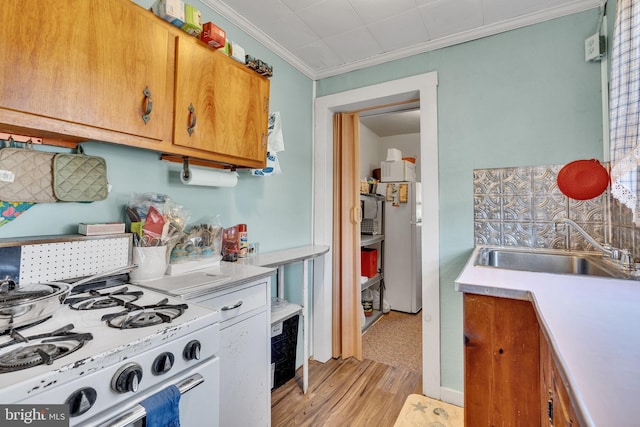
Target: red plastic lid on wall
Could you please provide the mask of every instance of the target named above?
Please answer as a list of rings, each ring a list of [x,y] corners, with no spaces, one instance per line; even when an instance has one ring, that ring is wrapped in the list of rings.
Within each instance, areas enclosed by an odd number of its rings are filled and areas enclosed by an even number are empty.
[[[599,161],[594,158],[589,160],[576,160],[564,166],[559,172],[557,178],[557,183],[559,188],[566,196],[576,200],[586,200],[594,198],[603,193],[609,185],[610,179],[609,173]]]

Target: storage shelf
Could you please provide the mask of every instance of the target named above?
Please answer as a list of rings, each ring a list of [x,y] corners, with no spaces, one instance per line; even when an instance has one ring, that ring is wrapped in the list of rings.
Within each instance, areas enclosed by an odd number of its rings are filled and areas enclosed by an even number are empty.
[[[361,234],[361,246],[366,246],[381,242],[384,240],[384,235],[382,234],[375,235]]]
[[[362,332],[364,332],[371,326],[383,315],[383,311],[375,310],[374,308],[372,316],[365,317],[365,322],[363,326],[362,327]]]
[[[382,276],[379,274],[375,274],[377,275],[371,278],[370,278],[365,282],[361,284],[361,291],[363,291],[377,284],[382,280]]]
[[[296,315],[302,313],[302,306],[293,303],[289,303],[283,308],[274,311],[272,308],[271,315],[271,325],[281,322],[290,318]]]

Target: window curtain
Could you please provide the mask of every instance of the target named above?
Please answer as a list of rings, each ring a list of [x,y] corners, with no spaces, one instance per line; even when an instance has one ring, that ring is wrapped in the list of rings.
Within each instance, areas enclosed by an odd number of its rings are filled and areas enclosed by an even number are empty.
[[[633,222],[640,226],[640,207],[638,193],[638,168],[640,164],[640,9],[640,0],[618,0],[613,39],[613,46],[611,56],[610,99],[610,138],[611,160],[611,189],[612,195],[633,211]]]
[[[361,210],[359,200],[359,166],[360,162],[359,137],[359,113],[339,113],[334,115],[334,150],[333,213],[333,356],[337,357],[362,359],[361,319],[362,311],[360,295],[360,226]]]

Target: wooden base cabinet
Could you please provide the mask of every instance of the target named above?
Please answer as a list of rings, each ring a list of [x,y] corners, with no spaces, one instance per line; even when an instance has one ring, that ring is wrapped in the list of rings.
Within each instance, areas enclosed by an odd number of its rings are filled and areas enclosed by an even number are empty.
[[[528,301],[465,293],[463,297],[464,305],[464,339],[465,371],[464,390],[465,426],[472,427],[480,426],[484,427],[505,426],[580,427],[565,384],[553,359],[550,346],[539,326],[534,308]]]
[[[538,360],[538,344],[539,336],[537,319],[530,302],[464,293],[464,335],[465,371],[464,392],[465,426],[518,426],[527,427],[540,425],[539,401],[540,391]]]
[[[541,421],[541,427],[579,427],[576,414],[571,403],[567,388],[559,373],[557,366],[554,362],[553,357],[546,339],[540,339],[540,363]],[[543,337],[542,330],[539,335]]]

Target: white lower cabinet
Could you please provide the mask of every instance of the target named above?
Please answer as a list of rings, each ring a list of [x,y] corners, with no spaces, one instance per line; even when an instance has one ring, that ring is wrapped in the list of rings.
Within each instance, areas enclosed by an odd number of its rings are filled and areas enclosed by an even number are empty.
[[[220,426],[229,427],[248,427],[269,426],[271,418],[270,382],[270,277],[253,282],[193,299],[197,303],[221,311],[221,346],[219,354],[221,364],[220,401]]]

